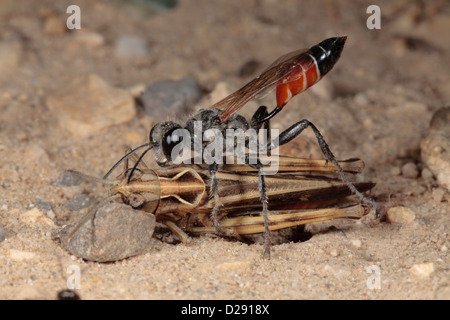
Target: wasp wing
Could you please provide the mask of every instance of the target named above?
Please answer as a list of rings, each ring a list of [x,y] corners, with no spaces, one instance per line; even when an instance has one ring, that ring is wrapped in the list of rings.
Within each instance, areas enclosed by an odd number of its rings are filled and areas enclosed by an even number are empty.
[[[255,78],[240,89],[211,106],[211,108],[217,108],[223,111],[221,118],[224,121],[234,114],[253,98],[265,95],[273,89],[282,81],[286,79],[287,82],[295,81],[303,74],[299,72],[293,72],[303,67],[301,65],[308,61],[305,53],[307,49],[296,50],[282,56],[276,60],[256,78]]]

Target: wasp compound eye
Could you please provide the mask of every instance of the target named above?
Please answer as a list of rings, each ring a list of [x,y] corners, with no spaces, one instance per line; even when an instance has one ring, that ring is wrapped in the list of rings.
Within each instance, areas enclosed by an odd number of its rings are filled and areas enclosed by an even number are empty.
[[[172,160],[172,152],[175,146],[182,142],[183,140],[183,136],[181,133],[182,129],[179,127],[175,127],[168,131],[163,138],[162,143],[162,148],[163,152],[167,159]]]

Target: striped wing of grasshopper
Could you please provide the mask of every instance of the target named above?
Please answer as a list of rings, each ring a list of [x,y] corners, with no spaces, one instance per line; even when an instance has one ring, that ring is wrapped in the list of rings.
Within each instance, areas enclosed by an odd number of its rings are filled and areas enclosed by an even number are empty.
[[[153,170],[147,167],[142,161],[128,184],[128,162],[124,171],[112,185],[111,192],[119,200],[137,209],[153,213],[157,221],[165,225],[183,241],[187,242],[189,238],[185,232],[196,233],[218,233],[212,223],[209,215],[214,205],[210,192],[210,178],[209,171],[201,166],[194,165],[164,168]],[[350,189],[338,178],[334,165],[326,165],[325,160],[311,160],[287,157],[279,157],[279,169],[277,174],[266,177],[267,191],[270,212],[269,219],[269,230],[278,230],[308,223],[341,218],[360,218],[369,211],[359,203],[350,205],[343,200],[351,194]],[[261,208],[258,187],[258,178],[254,169],[246,165],[226,165],[216,173],[220,188],[221,209],[220,224],[225,234],[237,236],[264,232],[264,219],[260,216]],[[360,159],[339,162],[343,169],[349,174],[361,172],[365,165]],[[354,185],[362,192],[373,188],[374,182],[359,182]]]

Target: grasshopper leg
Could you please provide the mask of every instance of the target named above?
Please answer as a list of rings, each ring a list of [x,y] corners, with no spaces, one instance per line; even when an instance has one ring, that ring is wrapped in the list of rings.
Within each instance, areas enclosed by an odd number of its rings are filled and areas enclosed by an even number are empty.
[[[300,134],[305,129],[309,127],[312,129],[315,135],[322,152],[327,162],[329,161],[333,163],[336,167],[338,171],[343,182],[347,184],[348,188],[355,194],[359,197],[362,202],[367,204],[376,210],[377,219],[380,214],[380,209],[377,203],[371,199],[367,198],[360,192],[356,188],[347,177],[344,172],[342,168],[339,164],[319,130],[315,126],[315,125],[308,120],[304,119],[291,126],[291,127],[282,132],[278,137],[279,141],[277,142],[273,140],[267,144],[266,149],[269,150],[276,148],[280,145],[282,145],[289,142]]]
[[[166,227],[180,239],[183,244],[189,244],[190,242],[190,237],[179,227],[173,222],[169,220],[165,220],[167,221],[162,222]]]
[[[209,170],[211,178],[211,190],[210,188],[211,195],[214,199],[214,206],[211,213],[211,218],[212,222],[218,233],[222,233],[222,230],[220,224],[218,220],[218,217],[222,204],[220,200],[218,186],[218,182],[216,177],[216,173],[218,169],[218,165],[215,163],[209,166]]]
[[[264,258],[270,259],[270,250],[271,242],[269,226],[269,216],[268,203],[268,199],[266,191],[266,185],[264,176],[263,171],[263,166],[259,164],[258,173],[258,182],[259,190],[262,206],[262,216],[264,220]]]

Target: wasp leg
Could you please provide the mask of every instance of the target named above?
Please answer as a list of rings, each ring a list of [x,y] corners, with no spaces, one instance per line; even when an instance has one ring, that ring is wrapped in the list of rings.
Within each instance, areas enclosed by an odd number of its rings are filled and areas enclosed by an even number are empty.
[[[262,213],[261,213],[264,223],[264,258],[270,259],[270,250],[271,242],[269,226],[269,221],[268,198],[266,192],[266,185],[264,176],[263,171],[263,167],[258,157],[258,161],[256,165],[250,165],[249,159],[246,159],[246,163],[253,167],[258,169],[258,185],[261,203],[262,203]],[[267,139],[270,140],[270,124],[268,118],[267,106],[260,106],[255,113],[252,118],[250,124],[251,127],[259,132],[262,125],[264,122],[264,128],[268,134],[266,138],[264,135],[265,140],[263,141],[263,145],[267,144]],[[259,145],[259,139],[258,142]]]
[[[265,126],[269,124],[269,121],[262,121],[267,115],[267,107],[265,106],[260,106],[254,114],[251,119],[250,123],[250,127],[256,130],[259,130],[264,122]]]
[[[305,129],[309,127],[312,129],[315,135],[322,152],[327,162],[329,161],[333,163],[336,167],[338,171],[343,182],[347,184],[348,188],[355,194],[359,197],[362,202],[367,204],[376,210],[376,215],[378,219],[380,216],[380,209],[377,203],[371,199],[366,197],[356,189],[356,188],[350,181],[345,174],[343,169],[339,164],[319,130],[314,126],[316,125],[305,119],[298,122],[287,129],[280,134],[278,138],[278,143],[274,140],[267,144],[266,149],[269,150],[276,148],[280,145],[282,145],[289,142],[300,134]]]
[[[264,117],[258,121],[261,123],[266,122],[276,115],[277,114],[283,109],[279,107],[276,107],[276,108],[272,110],[269,114],[266,113],[265,117]]]

